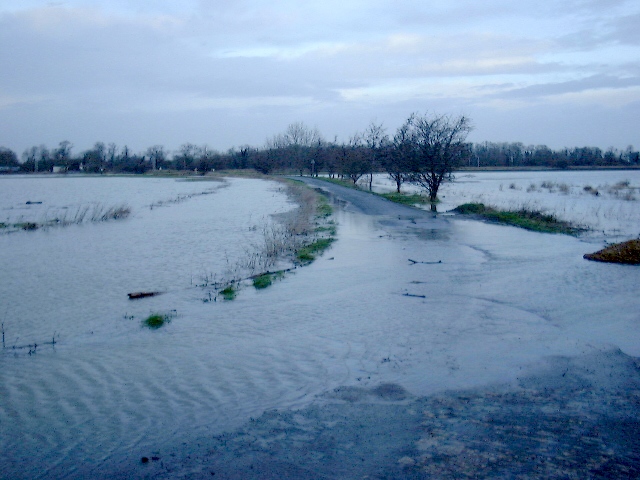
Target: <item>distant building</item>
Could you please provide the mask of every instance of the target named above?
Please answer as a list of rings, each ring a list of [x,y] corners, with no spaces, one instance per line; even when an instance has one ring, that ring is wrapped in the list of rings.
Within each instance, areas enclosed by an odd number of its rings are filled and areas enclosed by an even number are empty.
[[[52,173],[66,173],[67,169],[67,167],[63,166],[53,166],[52,171]]]
[[[11,173],[17,173],[20,171],[20,167],[18,166],[0,166],[0,174]]]

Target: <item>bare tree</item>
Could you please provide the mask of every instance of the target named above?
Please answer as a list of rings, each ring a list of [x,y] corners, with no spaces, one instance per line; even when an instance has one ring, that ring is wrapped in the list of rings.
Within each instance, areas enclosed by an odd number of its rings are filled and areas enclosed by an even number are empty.
[[[382,123],[378,124],[372,121],[365,131],[363,136],[367,151],[369,163],[369,190],[372,191],[373,174],[381,166],[386,147],[388,143],[388,137]]]
[[[350,138],[348,143],[340,145],[340,171],[343,177],[347,177],[356,185],[359,179],[370,171],[370,163],[366,160],[361,136],[357,133]]]
[[[387,154],[384,158],[383,165],[386,172],[396,185],[396,192],[400,193],[402,184],[409,179],[409,171],[413,162],[413,158],[416,152],[413,141],[412,128],[414,120],[414,115],[411,115],[398,129],[394,136]]]
[[[298,170],[301,177],[306,169],[310,169],[312,176],[314,171],[314,165],[316,160],[313,149],[324,144],[322,136],[317,128],[311,128],[307,126],[302,122],[296,122],[289,125],[287,129],[283,135],[278,137],[279,142],[285,146],[290,151],[293,167]]]
[[[148,157],[151,164],[152,170],[157,170],[165,162],[166,158],[166,153],[162,145],[155,145],[148,148],[146,152],[146,156]]]
[[[466,142],[466,138],[472,128],[469,118],[465,116],[453,117],[446,115],[426,115],[412,115],[407,122],[410,126],[412,141],[415,150],[412,156],[409,171],[410,181],[418,185],[427,191],[434,210],[439,188],[443,181],[451,176],[453,171],[467,159],[471,152],[470,145]]]

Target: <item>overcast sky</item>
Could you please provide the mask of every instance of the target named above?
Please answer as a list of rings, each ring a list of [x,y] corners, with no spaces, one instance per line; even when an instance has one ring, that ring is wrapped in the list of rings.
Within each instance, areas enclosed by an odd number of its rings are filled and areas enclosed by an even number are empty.
[[[64,139],[73,143],[75,153],[89,148],[97,141],[127,145],[136,152],[158,143],[173,151],[186,141],[220,150],[244,144],[258,146],[296,120],[318,128],[328,140],[345,140],[374,120],[393,132],[412,111],[469,115],[475,127],[470,141],[517,141],[559,148],[566,146],[640,147],[640,0],[327,0],[319,1],[279,0],[75,0],[52,2],[37,0],[0,0],[0,146],[12,148],[20,155],[26,147],[42,144],[52,147]]]

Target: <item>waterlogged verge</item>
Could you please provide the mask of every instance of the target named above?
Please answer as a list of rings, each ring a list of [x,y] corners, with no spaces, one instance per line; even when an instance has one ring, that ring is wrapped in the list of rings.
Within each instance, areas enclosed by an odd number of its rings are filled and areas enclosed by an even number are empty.
[[[222,275],[212,274],[206,275],[198,286],[204,289],[206,293],[203,302],[215,302],[220,298],[226,301],[234,300],[245,285],[252,285],[257,290],[265,289],[297,267],[310,264],[329,248],[335,239],[336,225],[330,218],[333,212],[332,208],[322,194],[299,182],[287,180],[282,182],[288,196],[298,204],[297,208],[290,212],[278,216],[276,224],[262,226],[262,241],[247,250],[247,254],[233,265],[228,265],[226,270]]]

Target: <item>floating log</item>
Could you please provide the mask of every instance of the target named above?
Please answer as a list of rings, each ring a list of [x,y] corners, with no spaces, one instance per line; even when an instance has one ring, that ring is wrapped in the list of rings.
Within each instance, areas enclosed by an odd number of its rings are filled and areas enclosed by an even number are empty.
[[[404,293],[403,296],[410,297],[422,298],[426,298],[426,296],[425,295],[421,295],[406,293]]]
[[[438,264],[442,263],[442,260],[437,261],[418,261],[410,259],[407,260],[413,264]]]
[[[131,293],[128,293],[129,300],[130,299],[136,299],[155,296],[161,294],[161,292],[135,292]]]

